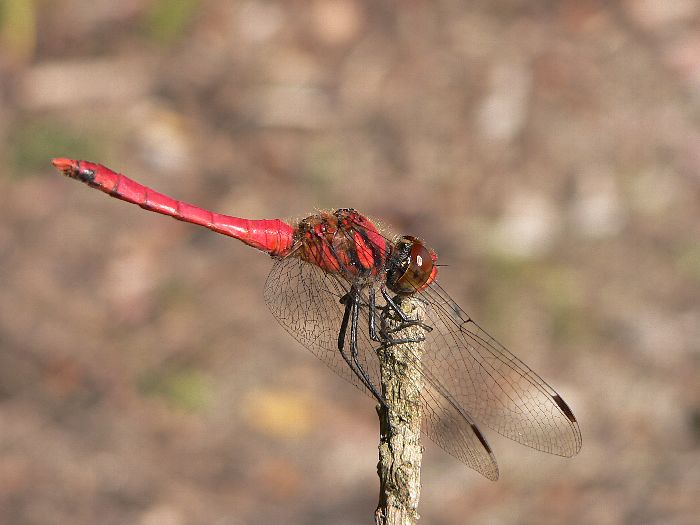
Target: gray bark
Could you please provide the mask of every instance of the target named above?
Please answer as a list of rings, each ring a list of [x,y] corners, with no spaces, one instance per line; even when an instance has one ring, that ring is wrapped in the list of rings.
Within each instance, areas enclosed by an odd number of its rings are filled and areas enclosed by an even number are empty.
[[[388,408],[379,405],[377,409],[380,422],[380,438],[378,472],[380,480],[380,492],[379,503],[375,513],[375,525],[415,525],[419,517],[417,510],[420,493],[420,470],[422,457],[420,396],[423,384],[419,368],[423,345],[420,341],[400,344],[377,350],[380,361],[382,394],[387,402]],[[417,300],[408,297],[400,299],[399,306],[410,318],[417,318],[423,305]],[[418,326],[410,326],[391,334],[395,338],[417,338],[424,335],[424,330]],[[389,329],[400,324],[394,313],[383,320]]]

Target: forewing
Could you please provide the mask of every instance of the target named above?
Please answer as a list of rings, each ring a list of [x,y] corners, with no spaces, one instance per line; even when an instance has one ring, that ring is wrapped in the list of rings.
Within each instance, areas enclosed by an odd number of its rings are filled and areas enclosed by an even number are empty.
[[[579,426],[571,410],[557,393],[532,370],[482,329],[455,303],[436,282],[420,294],[428,304],[425,322],[433,328],[427,339],[424,366],[433,372],[437,380],[474,419],[504,436],[535,449],[554,454],[569,457],[579,453],[582,441]]]

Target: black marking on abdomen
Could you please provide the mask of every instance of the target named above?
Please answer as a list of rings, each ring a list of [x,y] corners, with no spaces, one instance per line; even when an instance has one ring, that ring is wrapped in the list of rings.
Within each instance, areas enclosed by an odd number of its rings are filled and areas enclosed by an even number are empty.
[[[80,168],[77,170],[76,178],[81,181],[90,185],[94,185],[95,173],[93,170],[85,168]]]

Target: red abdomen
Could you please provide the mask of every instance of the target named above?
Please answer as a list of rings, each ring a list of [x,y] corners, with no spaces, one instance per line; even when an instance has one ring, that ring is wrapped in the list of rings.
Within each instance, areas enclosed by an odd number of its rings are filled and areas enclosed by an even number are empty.
[[[147,210],[174,217],[179,220],[200,225],[216,232],[236,238],[253,247],[273,255],[284,255],[292,248],[294,229],[288,224],[278,219],[266,220],[250,220],[216,213],[173,198],[158,192],[104,166],[92,162],[60,158],[52,160],[54,166],[63,172],[66,176],[79,180],[116,198],[138,205]]]

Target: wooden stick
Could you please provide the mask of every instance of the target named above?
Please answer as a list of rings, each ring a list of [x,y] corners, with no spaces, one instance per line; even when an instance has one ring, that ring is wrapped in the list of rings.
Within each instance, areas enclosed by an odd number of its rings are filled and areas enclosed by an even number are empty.
[[[380,348],[378,352],[380,363],[382,393],[389,407],[377,406],[380,424],[379,462],[377,468],[380,481],[379,503],[375,513],[375,525],[415,525],[419,517],[417,510],[420,494],[420,471],[423,448],[421,444],[421,420],[420,397],[423,381],[419,368],[423,347],[423,342],[410,342]],[[421,314],[422,305],[418,300],[408,297],[397,299],[400,309],[414,320]],[[414,339],[423,337],[425,331],[419,326],[413,325],[392,333],[392,337]],[[381,319],[384,327],[389,329],[397,327],[402,323],[394,313]]]

